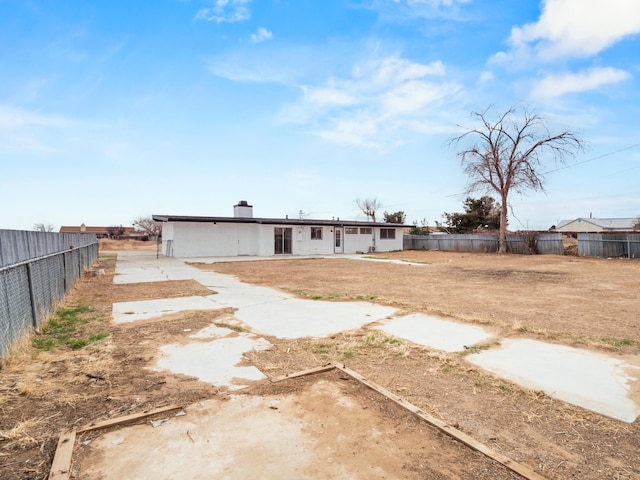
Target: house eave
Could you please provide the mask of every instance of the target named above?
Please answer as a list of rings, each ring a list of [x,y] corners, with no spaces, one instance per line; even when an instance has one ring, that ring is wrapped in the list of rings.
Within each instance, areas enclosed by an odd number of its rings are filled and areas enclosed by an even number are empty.
[[[303,226],[312,226],[357,227],[408,228],[413,225],[408,225],[391,223],[333,219],[329,220],[325,219],[304,219],[237,217],[216,217],[194,216],[166,215],[152,215],[153,220],[159,222],[184,222],[207,223],[221,224],[225,223],[246,224],[280,225]]]

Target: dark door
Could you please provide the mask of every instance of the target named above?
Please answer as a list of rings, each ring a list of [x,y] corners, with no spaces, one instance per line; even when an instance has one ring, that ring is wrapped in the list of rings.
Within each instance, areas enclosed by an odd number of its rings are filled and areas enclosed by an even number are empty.
[[[292,228],[287,228],[275,227],[274,230],[274,254],[292,254]]]

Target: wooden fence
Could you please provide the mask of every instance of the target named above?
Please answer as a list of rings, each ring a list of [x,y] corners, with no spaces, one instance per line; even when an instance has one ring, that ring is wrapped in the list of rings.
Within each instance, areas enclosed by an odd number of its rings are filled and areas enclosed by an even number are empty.
[[[498,249],[498,234],[447,234],[445,235],[405,235],[403,241],[403,248],[409,250],[436,250],[462,252],[495,253]],[[562,233],[545,233],[528,232],[520,234],[507,234],[507,248],[510,253],[523,254],[563,254],[564,250],[562,237]]]
[[[640,258],[640,234],[625,233],[607,234],[598,233],[594,234],[582,233],[577,235],[578,243],[578,256],[585,256],[611,258],[622,257],[635,259]]]

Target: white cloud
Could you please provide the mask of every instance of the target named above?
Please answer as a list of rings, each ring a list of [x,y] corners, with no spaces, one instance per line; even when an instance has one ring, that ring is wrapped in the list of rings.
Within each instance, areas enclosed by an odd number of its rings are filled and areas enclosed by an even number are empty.
[[[210,8],[203,8],[198,11],[195,18],[198,20],[212,21],[219,24],[226,22],[231,23],[245,21],[249,19],[251,15],[250,11],[247,5],[252,0],[216,0],[214,6]]]
[[[368,8],[377,12],[382,18],[396,22],[403,22],[407,20],[443,18],[462,19],[464,16],[463,6],[471,2],[473,0],[395,0],[391,1],[387,0],[359,0],[359,7]]]
[[[349,93],[335,88],[316,88],[302,87],[304,94],[304,100],[306,103],[324,106],[346,106],[356,104],[358,100]]]
[[[382,115],[384,118],[418,114],[430,105],[438,104],[440,100],[450,95],[454,94],[458,87],[454,85],[445,84],[441,85],[429,82],[410,81],[399,85],[384,93],[380,97],[380,102]]]
[[[246,65],[232,58],[230,59],[217,60],[210,63],[207,70],[213,75],[230,80],[240,82],[263,83],[270,83],[287,84],[291,78],[288,71],[279,69],[266,61],[257,59],[255,65]]]
[[[557,97],[569,93],[582,92],[596,89],[604,85],[621,82],[630,78],[630,74],[623,70],[608,67],[606,68],[594,68],[584,71],[576,73],[566,73],[547,76],[536,84],[531,95],[537,98],[548,98]]]
[[[391,56],[384,59],[376,66],[375,81],[383,83],[401,82],[421,78],[430,75],[434,75],[441,76],[445,74],[445,68],[441,61],[434,62],[428,65],[416,63],[395,56]]]
[[[272,47],[267,54],[260,49],[246,49],[223,53],[208,60],[207,68],[210,73],[219,77],[235,81],[265,83],[275,83],[290,86],[296,86],[303,82],[300,78],[311,73],[325,70],[322,63],[323,53],[305,46],[295,46],[286,48]],[[316,62],[310,63],[311,58],[321,59]]]
[[[486,70],[481,73],[481,74],[478,80],[481,83],[486,83],[492,81],[495,77],[495,76],[492,71]]]
[[[46,115],[31,111],[9,107],[0,106],[0,129],[13,129],[29,126],[66,127],[74,123],[65,117]]]
[[[12,150],[38,152],[51,152],[57,149],[53,145],[61,136],[60,131],[70,131],[77,128],[89,128],[97,125],[90,122],[59,115],[45,114],[35,111],[4,105],[0,105],[0,150],[7,151]]]
[[[395,3],[405,3],[409,6],[417,5],[421,5],[425,4],[433,7],[437,7],[442,6],[449,7],[459,3],[459,4],[463,4],[468,3],[472,0],[403,0],[394,0]]]
[[[254,43],[259,43],[268,40],[272,39],[273,35],[272,32],[262,27],[259,27],[256,32],[251,35],[251,41]]]
[[[445,78],[445,67],[440,61],[424,64],[413,62],[395,55],[360,62],[352,70],[351,75],[345,78],[331,78],[323,84],[301,86],[303,95],[293,104],[284,109],[280,116],[283,121],[308,125],[313,133],[328,141],[368,148],[382,148],[389,143],[402,142],[401,137],[410,132],[425,131],[425,119],[429,116],[434,124],[433,117],[439,115],[440,108],[459,94],[462,89],[460,85]]]
[[[500,52],[493,59],[497,61],[504,62],[516,60],[525,61],[530,57],[539,61],[551,61],[559,58],[574,57],[590,57],[629,36],[640,33],[640,2],[635,0],[545,0],[539,21],[512,29],[509,41],[512,49],[508,52]]]
[[[321,138],[330,142],[367,148],[379,148],[383,146],[374,139],[378,136],[379,130],[379,124],[376,120],[365,115],[348,118],[341,118],[335,119],[327,127],[317,131],[316,134]]]

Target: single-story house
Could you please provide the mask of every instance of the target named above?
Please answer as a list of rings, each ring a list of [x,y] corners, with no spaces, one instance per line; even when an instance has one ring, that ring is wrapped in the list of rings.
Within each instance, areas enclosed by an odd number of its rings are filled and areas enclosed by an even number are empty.
[[[61,226],[59,232],[62,233],[89,233],[96,234],[97,238],[106,238],[111,237],[110,230],[115,227],[95,226],[86,226],[84,223],[78,226]],[[123,231],[122,235],[118,236],[121,238],[136,238],[144,236],[145,234],[136,230],[132,227],[122,227]]]
[[[394,251],[403,249],[403,230],[408,225],[375,222],[344,220],[337,219],[327,220],[277,218],[253,218],[253,207],[245,201],[240,201],[234,208],[234,217],[213,217],[166,215],[153,215],[153,221],[162,222],[162,251],[166,256],[185,258],[193,257],[303,255],[319,255],[381,251]]]
[[[634,231],[634,227],[639,220],[638,218],[611,218],[599,219],[591,217],[587,218],[579,218],[572,220],[562,220],[556,227],[556,232],[569,233],[591,233],[614,232],[630,232]]]

